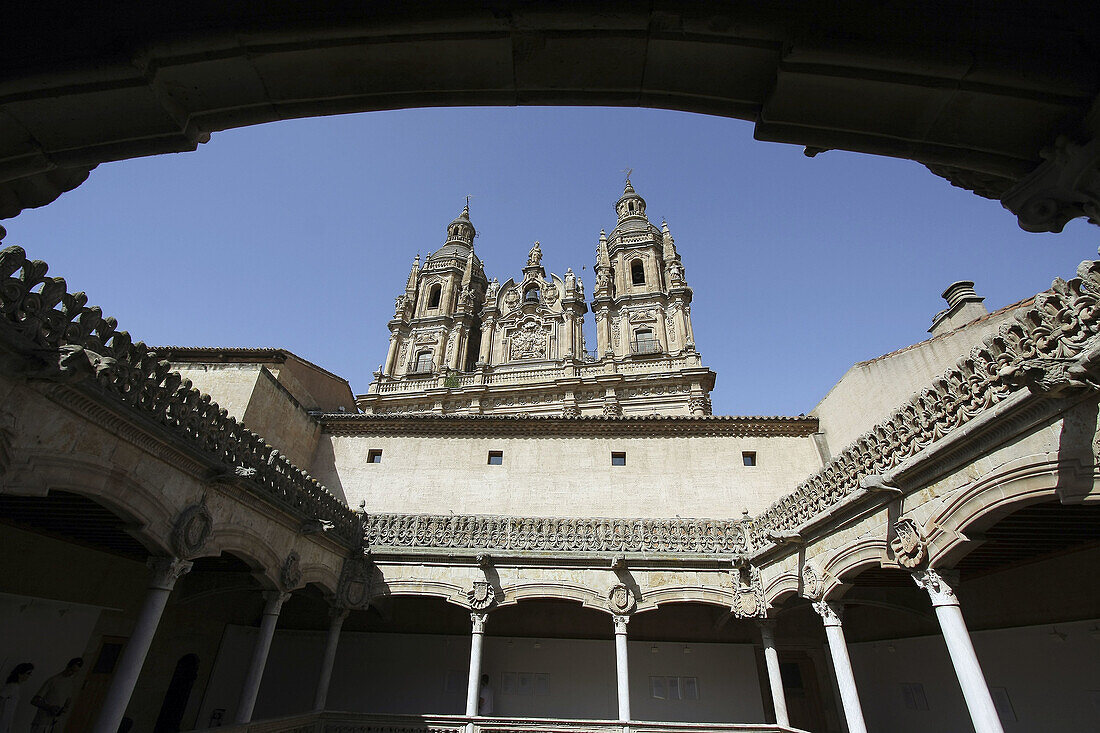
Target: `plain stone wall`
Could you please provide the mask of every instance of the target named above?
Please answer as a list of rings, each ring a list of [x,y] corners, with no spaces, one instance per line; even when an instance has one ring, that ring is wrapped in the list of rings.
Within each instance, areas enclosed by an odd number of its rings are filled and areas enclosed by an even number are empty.
[[[1100,665],[1095,620],[971,633],[972,639],[989,686],[1006,690],[1015,718],[1000,713],[1005,733],[1043,732],[1048,733],[1072,733],[1096,729],[1100,691]],[[958,683],[941,636],[849,644],[855,676],[870,733],[968,733],[973,730]],[[926,712],[906,709],[901,683],[922,683],[929,707]],[[1067,636],[1064,641],[1054,634],[1055,630]]]
[[[309,416],[305,408],[290,393],[292,389],[280,389],[281,379],[262,364],[247,363],[233,364],[208,364],[174,365],[185,378],[190,379],[196,388],[209,395],[233,417],[263,438],[299,467],[309,466],[320,430],[318,423]],[[295,378],[287,374],[292,386],[304,391]]]
[[[500,514],[530,516],[607,517],[740,517],[742,510],[760,511],[822,465],[810,437],[782,438],[677,437],[673,438],[524,438],[352,436],[322,435],[311,474],[334,490],[341,489],[352,508],[365,500],[367,512]],[[487,465],[488,451],[503,450],[503,466]],[[611,466],[611,451],[626,451],[627,466]],[[741,451],[756,451],[757,466],[744,467]],[[382,449],[382,463],[367,463],[370,449]]]
[[[327,707],[332,710],[414,714],[418,713],[463,714],[469,658],[469,637],[419,634],[388,634],[345,632],[341,637]],[[483,672],[490,675],[495,701],[495,714],[505,716],[613,719],[617,717],[614,641],[487,636],[483,652]],[[690,654],[684,654],[684,644],[663,642],[629,642],[632,709],[635,719],[706,722],[763,722],[764,713],[752,645],[690,643]],[[308,710],[311,706],[324,643],[324,632],[278,631],[274,637],[254,716],[256,720]],[[227,629],[197,722],[206,723],[215,709],[225,708],[224,719],[232,719],[257,629],[230,625]],[[662,701],[649,698],[649,675],[697,677],[700,699],[696,701]],[[549,695],[503,694],[502,673],[548,673]]]
[[[1005,322],[1013,317],[1013,309],[995,313],[983,320],[882,357],[858,363],[851,367],[810,414],[818,417],[831,453],[836,455],[855,439],[891,414],[914,394],[927,386]]]

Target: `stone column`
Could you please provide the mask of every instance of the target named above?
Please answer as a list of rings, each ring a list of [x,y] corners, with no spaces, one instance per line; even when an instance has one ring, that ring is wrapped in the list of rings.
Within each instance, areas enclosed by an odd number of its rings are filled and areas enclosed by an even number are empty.
[[[1003,729],[971,641],[958,600],[950,586],[935,569],[913,571],[912,575],[917,585],[928,593],[932,603],[971,717],[975,733],[1003,733]]]
[[[391,376],[393,375],[399,340],[397,332],[391,333],[390,341],[383,372],[384,376]]]
[[[349,612],[349,608],[335,606],[329,609],[330,623],[313,706],[315,711],[323,711],[326,705],[333,667],[339,640],[340,631],[343,623]]]
[[[616,659],[618,709],[619,721],[625,723],[630,721],[631,717],[629,691],[629,680],[627,638],[627,626],[631,616],[615,614],[613,618],[614,624]]]
[[[866,727],[852,670],[841,621],[841,607],[835,603],[816,600],[813,604],[814,609],[822,618],[838,684],[845,717],[849,733],[867,733]]]
[[[273,636],[282,604],[288,599],[290,594],[277,591],[270,591],[262,594],[266,602],[258,636],[256,640],[252,656],[237,708],[235,722],[241,724],[250,722],[257,697]]]
[[[575,316],[570,310],[566,310],[563,314],[563,321],[562,336],[560,342],[560,351],[557,357],[559,359],[572,358],[576,356],[575,343]]]
[[[484,629],[488,614],[484,612],[475,612],[470,614],[472,624],[471,643],[471,650],[468,681],[466,711],[466,716],[471,717],[478,715],[478,707],[481,671],[481,660]]]
[[[490,317],[483,320],[482,325],[480,351],[478,363],[489,364],[491,359],[492,343],[494,335],[494,320]]]
[[[687,303],[683,303],[680,310],[681,322],[683,333],[684,346],[685,350],[695,351],[695,343],[693,329],[690,314],[690,307]]]
[[[783,726],[789,726],[789,718],[787,710],[778,657],[774,639],[773,630],[774,622],[767,620],[762,620],[757,623],[760,630],[771,695],[777,724]]]
[[[108,690],[93,728],[93,733],[116,733],[126,710],[170,593],[178,579],[191,569],[192,563],[174,558],[157,558],[148,561],[153,571],[144,602],[135,625],[118,662]]]

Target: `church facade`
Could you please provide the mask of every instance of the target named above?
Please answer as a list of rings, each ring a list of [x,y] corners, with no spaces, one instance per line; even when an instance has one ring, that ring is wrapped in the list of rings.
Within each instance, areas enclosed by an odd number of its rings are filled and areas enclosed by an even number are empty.
[[[808,415],[759,417],[711,415],[715,373],[704,365],[692,328],[687,270],[668,226],[649,222],[645,202],[629,182],[615,207],[616,225],[598,236],[590,294],[576,272],[546,273],[537,241],[520,273],[502,279],[476,256],[469,207],[447,226],[443,244],[414,265],[396,301],[384,359],[365,393],[356,395],[345,380],[283,349],[148,348],[15,246],[0,252],[0,535],[0,607],[5,617],[4,670],[29,659],[43,679],[72,655],[85,657],[80,689],[54,730],[115,732],[125,717],[139,730],[340,731],[815,731],[1076,731],[1096,719],[1100,594],[1089,570],[1100,557],[1097,421],[1100,402],[1100,262],[1082,262],[1076,276],[1032,297],[989,313],[969,281],[951,285],[926,341],[854,366]],[[24,727],[33,713],[27,691],[15,718]]]

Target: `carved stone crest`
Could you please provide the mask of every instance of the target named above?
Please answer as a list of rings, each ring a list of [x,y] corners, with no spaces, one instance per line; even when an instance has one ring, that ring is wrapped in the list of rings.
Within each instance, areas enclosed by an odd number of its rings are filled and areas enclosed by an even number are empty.
[[[184,509],[177,518],[174,524],[171,536],[171,542],[177,556],[186,559],[193,557],[201,551],[211,536],[213,528],[213,517],[205,505],[205,494],[201,501]]]
[[[624,584],[620,583],[611,586],[607,595],[610,610],[617,615],[624,615],[632,613],[635,609],[637,604],[636,596],[630,588]]]
[[[371,575],[372,567],[369,558],[361,555],[347,559],[345,563],[339,585],[337,595],[342,604],[351,608],[363,608],[368,605],[372,589]]]
[[[824,594],[825,587],[823,574],[810,562],[806,562],[803,566],[802,570],[803,590],[803,596],[811,600],[820,600]]]
[[[297,588],[301,582],[302,576],[300,565],[300,556],[296,551],[291,550],[284,561],[280,571],[280,581],[285,589],[290,590]]]
[[[912,519],[902,518],[893,524],[894,536],[889,543],[899,565],[908,568],[914,568],[921,564],[926,556],[926,546],[919,527]]]
[[[734,589],[734,602],[731,610],[737,618],[765,617],[766,608],[760,572],[757,567],[750,565],[744,565],[733,571]]]
[[[505,294],[504,300],[507,307],[511,310],[513,310],[518,307],[520,300],[517,290],[514,288],[509,288]]]
[[[472,588],[467,593],[467,597],[470,607],[475,610],[480,611],[490,608],[496,602],[496,591],[492,584],[487,581],[475,581]]]
[[[510,359],[514,360],[527,359],[539,359],[546,358],[547,340],[548,332],[545,328],[535,322],[528,322],[513,332],[510,341]]]

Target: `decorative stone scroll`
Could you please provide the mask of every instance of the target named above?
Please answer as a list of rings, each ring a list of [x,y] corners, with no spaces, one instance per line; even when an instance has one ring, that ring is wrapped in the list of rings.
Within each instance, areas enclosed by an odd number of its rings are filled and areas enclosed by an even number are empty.
[[[171,543],[178,557],[186,559],[192,558],[198,555],[206,545],[213,531],[213,518],[206,506],[206,499],[205,494],[199,503],[194,504],[184,509],[179,515],[173,527],[171,538]]]
[[[1100,327],[1100,261],[1083,261],[1077,269],[1077,277],[1067,281],[1057,278],[1050,289],[1037,295],[1029,307],[1017,309],[1012,318],[901,408],[853,442],[823,468],[759,515],[753,526],[754,548],[767,545],[766,532],[792,530],[821,515],[859,489],[860,477],[876,474],[882,475],[1001,402],[1028,382],[1027,365],[1044,366],[1050,386],[1059,390],[1089,388],[1095,381],[1096,365],[1082,361],[1091,359]],[[1074,365],[1066,365],[1062,360],[1073,360]],[[1039,388],[1041,380],[1032,379]]]
[[[300,519],[326,519],[334,523],[332,536],[349,548],[356,546],[358,525],[356,515],[317,481],[277,452],[260,437],[242,426],[207,395],[201,393],[144,343],[134,341],[97,307],[88,306],[85,293],[69,293],[64,279],[47,276],[48,267],[44,262],[28,259],[22,247],[0,249],[0,337],[38,366],[37,376],[90,389],[141,413],[201,453],[206,454],[213,464],[253,469],[247,488]]]
[[[611,586],[607,594],[609,609],[616,615],[627,615],[633,613],[637,605],[637,598],[634,592],[626,585],[622,583],[618,583]]]
[[[902,518],[893,524],[894,536],[890,542],[890,546],[899,565],[908,568],[914,568],[921,564],[926,556],[926,545],[921,531],[916,522],[908,518]]]
[[[363,540],[365,545],[375,548],[428,548],[449,549],[615,553],[620,552],[720,554],[745,554],[750,520],[666,519],[583,519],[456,515],[373,514],[364,517]]]
[[[467,593],[467,597],[470,608],[476,611],[483,611],[489,609],[495,604],[497,595],[494,587],[489,581],[475,581],[472,588]]]

